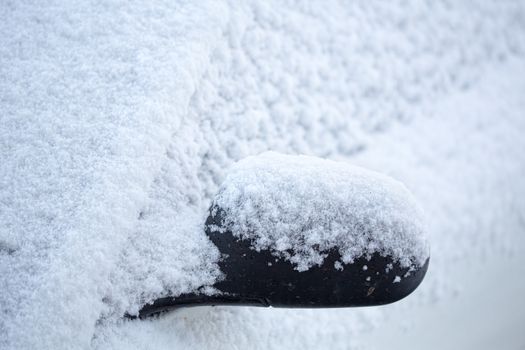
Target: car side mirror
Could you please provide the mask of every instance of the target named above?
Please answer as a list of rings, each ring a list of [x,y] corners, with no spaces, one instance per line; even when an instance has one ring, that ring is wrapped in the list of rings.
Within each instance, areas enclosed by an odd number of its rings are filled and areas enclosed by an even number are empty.
[[[230,172],[212,204],[205,225],[205,233],[222,254],[218,266],[224,276],[205,292],[162,298],[142,308],[138,316],[145,317],[178,307],[196,305],[238,305],[304,308],[348,307],[381,305],[398,301],[413,292],[424,278],[429,264],[429,248],[425,238],[420,210],[407,189],[400,183],[384,175],[342,163],[303,156],[288,156],[269,152],[240,161]]]

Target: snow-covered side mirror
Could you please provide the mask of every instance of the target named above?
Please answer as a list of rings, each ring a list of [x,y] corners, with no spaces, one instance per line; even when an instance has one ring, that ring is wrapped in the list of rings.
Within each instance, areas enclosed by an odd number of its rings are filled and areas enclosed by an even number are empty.
[[[425,276],[429,261],[429,247],[424,235],[421,213],[412,196],[402,184],[384,175],[342,163],[304,156],[289,156],[268,152],[261,155],[244,159],[233,167],[213,202],[205,227],[205,232],[221,253],[221,260],[217,263],[224,277],[205,292],[159,299],[139,311],[141,317],[184,305],[240,305],[306,308],[367,306],[387,304],[402,299],[416,289]]]

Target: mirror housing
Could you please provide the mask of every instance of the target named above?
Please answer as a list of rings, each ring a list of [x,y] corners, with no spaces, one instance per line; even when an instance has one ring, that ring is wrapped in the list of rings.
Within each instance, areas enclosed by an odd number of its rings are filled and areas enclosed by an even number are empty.
[[[392,303],[404,298],[414,291],[423,280],[429,265],[429,259],[418,269],[403,267],[389,257],[376,253],[369,257],[360,257],[350,264],[343,264],[337,269],[341,256],[337,250],[333,249],[328,252],[322,264],[300,272],[287,260],[277,257],[268,250],[255,250],[250,240],[244,240],[234,236],[231,231],[220,232],[211,228],[223,225],[222,210],[212,207],[206,223],[206,234],[221,252],[222,258],[218,264],[225,277],[212,286],[219,292],[213,295],[195,293],[157,299],[153,304],[146,305],[140,310],[139,317],[144,318],[184,306],[223,305],[299,308],[324,308],[374,306]]]
[[[428,267],[428,259],[420,269],[411,271],[408,267],[403,268],[389,257],[384,257],[377,253],[368,258],[360,257],[350,264],[340,264],[341,254],[335,249],[328,250],[322,264],[313,266],[305,271],[299,271],[288,261],[283,258],[277,257],[268,250],[255,250],[251,241],[237,238],[229,231],[221,233],[209,229],[210,225],[221,225],[221,211],[217,210],[215,216],[209,215],[207,225],[207,235],[219,249],[224,258],[218,263],[221,270],[226,277],[215,284],[216,288],[226,295],[238,296],[240,300],[256,301],[263,306],[298,308],[316,308],[370,306],[387,304],[400,300],[415,290],[424,277]]]
[[[414,291],[424,278],[429,265],[429,252],[419,208],[410,193],[401,183],[381,174],[347,164],[303,156],[287,156],[269,152],[255,157],[249,157],[236,164],[226,179],[214,200],[205,224],[205,233],[222,254],[218,264],[223,276],[215,284],[194,293],[158,299],[140,310],[139,317],[145,317],[182,306],[211,305],[237,305],[298,308],[320,308],[370,306],[387,304],[400,300]]]

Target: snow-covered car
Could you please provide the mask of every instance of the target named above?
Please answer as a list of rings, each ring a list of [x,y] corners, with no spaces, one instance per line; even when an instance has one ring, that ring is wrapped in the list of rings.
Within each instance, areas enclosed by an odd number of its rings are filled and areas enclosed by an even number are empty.
[[[525,250],[525,115],[525,5],[522,0],[494,1],[232,1],[4,0],[0,2],[0,349],[457,349],[523,349]],[[247,255],[267,252],[263,260],[232,265],[241,268],[266,261],[265,272],[285,266],[292,279],[327,264],[322,276],[334,281],[301,285],[300,296],[308,286],[332,293],[307,302],[319,303],[332,295],[339,277],[355,272],[367,300],[378,295],[370,271],[378,272],[359,258],[373,259],[373,251],[392,261],[392,268],[384,269],[388,288],[400,288],[424,270],[431,246],[431,261],[423,283],[408,297],[389,305],[366,308],[181,307],[157,317],[132,318],[164,310],[188,295],[218,296],[222,282],[235,277],[224,264],[242,254],[227,256],[220,240],[229,238],[236,244],[251,242]],[[255,298],[266,305],[278,300],[266,294],[281,287],[265,284],[269,289]],[[396,273],[395,261],[415,274]],[[369,174],[362,182],[353,176],[362,170]],[[268,277],[250,269],[258,282]],[[249,286],[245,277],[235,287]],[[288,280],[282,275],[267,283]]]

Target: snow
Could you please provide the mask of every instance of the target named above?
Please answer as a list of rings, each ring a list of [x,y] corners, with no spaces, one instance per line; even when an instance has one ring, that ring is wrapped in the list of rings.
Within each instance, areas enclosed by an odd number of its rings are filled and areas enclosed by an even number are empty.
[[[161,167],[173,132],[177,130],[208,59],[207,53],[219,36],[225,14],[223,5],[210,3],[139,5],[80,3],[55,4],[51,1],[34,3],[2,1],[0,15],[0,89],[1,93],[0,132],[0,248],[0,302],[2,313],[0,320],[0,348],[78,348],[90,343],[98,320],[107,308],[104,302],[113,293],[110,278],[127,237],[134,228],[141,209],[147,202],[147,191]]]
[[[379,173],[345,163],[332,161],[310,156],[291,156],[269,151],[259,155],[245,158],[232,166],[212,205],[221,209],[223,224],[218,230],[230,230],[234,236],[252,241],[252,246],[257,250],[270,250],[277,256],[285,258],[294,264],[299,271],[304,271],[315,265],[321,265],[328,251],[335,249],[340,253],[342,262],[348,264],[360,257],[370,257],[375,253],[390,257],[404,267],[421,267],[429,256],[429,247],[424,235],[423,215],[414,198],[400,182]]]
[[[420,201],[425,211],[435,214],[429,217],[429,238],[432,243],[432,258],[431,269],[414,297],[393,305],[377,329],[361,336],[360,341],[372,349],[391,348],[395,349],[410,348],[440,349],[447,348],[476,349],[491,349],[497,347],[508,349],[521,349],[525,343],[522,332],[525,304],[519,296],[525,289],[524,281],[510,276],[521,276],[525,271],[523,260],[525,245],[523,233],[525,203],[521,194],[525,192],[525,183],[522,179],[525,169],[525,139],[521,136],[525,126],[525,64],[521,60],[507,62],[488,73],[476,87],[432,103],[434,107],[430,118],[418,120],[406,127],[396,127],[377,138],[367,151],[353,159],[358,164],[384,171],[402,180]]]
[[[160,348],[207,349],[234,348],[386,348],[493,348],[505,344],[508,349],[523,347],[523,281],[514,277],[523,275],[525,192],[524,138],[525,8],[521,1],[392,2],[345,3],[341,2],[171,2],[156,0],[144,4],[113,1],[110,2],[2,1],[0,12],[0,349]],[[382,308],[327,310],[290,310],[242,308],[198,308],[182,310],[153,321],[124,321],[121,316],[162,295],[180,293],[213,283],[217,275],[217,252],[201,230],[209,206],[233,162],[268,150],[289,154],[303,154],[352,163],[382,172],[402,181],[427,213],[428,234],[432,245],[432,264],[423,285],[411,296],[398,304]],[[493,281],[496,274],[507,276],[504,289]]]

